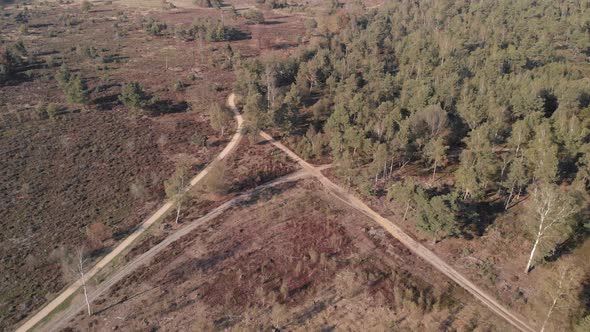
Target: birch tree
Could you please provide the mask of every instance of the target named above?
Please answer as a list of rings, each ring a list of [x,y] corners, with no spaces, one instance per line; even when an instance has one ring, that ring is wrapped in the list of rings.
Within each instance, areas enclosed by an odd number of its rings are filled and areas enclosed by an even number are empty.
[[[213,103],[209,109],[210,124],[215,130],[219,131],[221,136],[224,136],[225,130],[231,125],[232,117],[232,112],[226,107],[217,103]]]
[[[470,197],[477,199],[484,197],[487,186],[495,181],[498,171],[495,155],[493,151],[493,146],[489,137],[489,129],[487,125],[483,125],[470,132],[469,136],[465,140],[467,148],[463,150],[460,156],[460,163],[459,168],[455,171],[456,185],[463,193],[463,201]]]
[[[566,324],[566,322],[555,322],[556,318],[555,314],[561,312],[561,317],[568,318],[568,314],[570,309],[579,303],[577,297],[581,284],[581,275],[580,270],[567,263],[561,263],[552,272],[550,276],[545,281],[544,288],[547,301],[546,305],[547,309],[540,331],[544,332],[551,322],[555,325],[555,330],[560,330],[565,326],[556,326]]]
[[[189,184],[189,167],[188,162],[182,161],[177,167],[174,174],[170,179],[165,182],[165,191],[168,198],[173,201],[176,207],[176,217],[175,222],[178,223],[180,215],[182,203],[186,198],[187,191],[187,187]]]
[[[88,294],[88,286],[86,278],[85,270],[87,263],[87,251],[84,246],[80,246],[73,252],[69,251],[69,252],[66,251],[62,260],[62,265],[64,269],[64,272],[69,279],[74,280],[81,283],[82,290],[87,308],[88,315],[91,316],[92,315],[92,311]]]
[[[576,199],[571,193],[560,191],[555,184],[542,184],[536,186],[532,192],[532,200],[529,205],[529,226],[533,229],[534,239],[533,244],[525,270],[525,274],[530,271],[536,261],[543,258],[549,253],[555,250],[556,246],[566,240],[571,232],[572,217],[579,211],[580,207]]]
[[[83,248],[79,248],[78,250],[77,257],[77,271],[80,277],[82,284],[83,292],[87,308],[88,315],[91,316],[92,314],[90,303],[88,296],[88,292],[85,273],[85,265],[86,261],[85,256],[85,252]]]

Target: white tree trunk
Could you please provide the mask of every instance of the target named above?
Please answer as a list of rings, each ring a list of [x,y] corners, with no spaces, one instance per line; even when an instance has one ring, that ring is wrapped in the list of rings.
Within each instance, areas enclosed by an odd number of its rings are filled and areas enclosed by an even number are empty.
[[[558,300],[557,296],[553,301],[551,306],[544,321],[541,329],[540,332],[544,332],[544,331],[552,313],[557,302],[557,298]]]
[[[85,277],[84,268],[84,261],[83,252],[81,249],[79,252],[79,259],[78,263],[79,263],[78,267],[82,282],[83,291],[87,307],[88,315],[91,317],[92,313],[89,300],[88,295]]]
[[[90,303],[89,301],[87,289],[85,281],[85,277],[83,275],[82,279],[83,283],[83,290],[87,307],[88,315],[91,316],[92,314]]]
[[[178,202],[177,205],[177,211],[175,223],[178,224],[181,208],[181,202]]]
[[[541,234],[540,233],[538,234],[532,249],[530,253],[529,259],[525,270],[525,273],[528,273],[530,270],[532,266],[532,264],[539,242]]]
[[[407,203],[406,207],[403,217],[403,219],[401,220],[405,221],[406,219],[406,217],[410,207],[410,205],[411,204]]]
[[[433,166],[433,170],[432,181],[436,180],[435,179],[437,166],[437,162],[435,161]]]
[[[508,208],[512,199],[513,193],[514,195],[514,184],[511,188],[511,189],[508,199],[506,200],[505,209],[506,210],[508,210]]]

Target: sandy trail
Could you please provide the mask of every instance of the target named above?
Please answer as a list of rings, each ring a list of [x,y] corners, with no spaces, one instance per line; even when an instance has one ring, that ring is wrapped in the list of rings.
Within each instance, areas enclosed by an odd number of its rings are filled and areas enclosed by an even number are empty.
[[[87,281],[93,277],[101,270],[113,261],[113,259],[130,247],[134,242],[138,238],[151,226],[164,215],[174,208],[174,201],[168,201],[146,220],[130,235],[120,243],[108,254],[104,257],[86,273],[85,278]],[[29,318],[16,330],[18,332],[30,330],[74,294],[82,286],[82,279],[80,278],[63,291],[55,298],[39,311]],[[237,124],[236,132],[229,143],[215,159],[204,169],[190,181],[190,185],[184,190],[187,191],[191,189],[201,181],[218,163],[224,159],[236,149],[243,136],[243,119],[235,107],[232,106]],[[227,102],[231,105],[235,105],[234,100],[235,96],[231,95]]]

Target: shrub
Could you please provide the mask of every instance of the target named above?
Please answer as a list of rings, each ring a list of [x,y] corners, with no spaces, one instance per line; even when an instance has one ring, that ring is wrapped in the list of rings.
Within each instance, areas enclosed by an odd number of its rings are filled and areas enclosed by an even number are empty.
[[[71,78],[71,73],[69,69],[65,63],[64,62],[57,73],[56,72],[55,78],[57,81],[60,87],[63,89],[66,87],[69,82]]]
[[[91,59],[95,59],[99,56],[98,51],[95,47],[91,46],[84,46],[78,45],[76,48],[76,52],[79,56],[84,57]]]
[[[186,84],[180,80],[177,80],[173,85],[173,89],[174,91],[179,92],[184,91],[186,88]]]
[[[162,34],[163,31],[167,29],[167,25],[164,23],[160,23],[156,21],[152,18],[150,18],[147,22],[145,26],[145,31],[149,34],[154,36],[158,36]]]
[[[47,115],[49,119],[53,121],[56,120],[59,110],[58,106],[55,104],[51,103],[47,106],[46,111]]]
[[[189,32],[193,36],[202,33],[206,40],[214,42],[236,40],[240,38],[241,34],[239,30],[235,28],[228,26],[224,25],[220,20],[202,19],[198,19],[193,22],[193,25]]]
[[[207,145],[207,136],[204,135],[198,132],[197,132],[191,136],[191,144],[201,147]]]
[[[81,4],[81,8],[82,12],[88,13],[92,8],[92,4],[87,0],[83,0]]]
[[[265,20],[263,13],[257,10],[254,9],[250,9],[244,13],[243,16],[247,21],[250,24],[259,24],[264,22]]]
[[[111,238],[113,232],[103,223],[99,222],[95,222],[90,225],[86,230],[86,234],[89,240],[97,246],[102,245],[103,242]]]
[[[256,0],[257,4],[262,7],[269,9],[272,9],[285,8],[289,6],[287,1],[285,0]]]
[[[40,103],[36,108],[35,110],[38,118],[41,120],[48,118],[47,110],[47,106],[43,103]]]
[[[28,10],[25,9],[25,10],[16,14],[14,18],[16,23],[19,24],[24,24],[28,23],[29,19],[29,15]]]

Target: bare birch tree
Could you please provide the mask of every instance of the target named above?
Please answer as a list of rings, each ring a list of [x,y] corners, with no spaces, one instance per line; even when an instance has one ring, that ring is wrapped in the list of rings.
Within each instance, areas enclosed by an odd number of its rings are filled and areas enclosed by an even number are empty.
[[[233,116],[232,112],[226,107],[218,103],[214,103],[209,107],[208,114],[209,112],[211,126],[216,130],[220,132],[221,136],[224,136],[226,130],[231,124]]]
[[[88,315],[91,316],[92,312],[89,299],[88,296],[88,292],[85,273],[85,262],[86,262],[84,249],[79,247],[77,255],[77,263],[78,271],[82,285],[85,301],[86,302]]]
[[[86,278],[85,270],[87,263],[87,249],[83,246],[77,247],[74,253],[70,252],[70,253],[64,252],[63,265],[66,276],[70,279],[72,279],[76,282],[80,282],[82,288],[85,301],[87,308],[88,315],[91,316],[92,312],[90,303],[88,295],[88,286]]]
[[[556,185],[550,184],[536,185],[532,193],[532,200],[529,205],[529,223],[533,230],[534,236],[534,241],[525,270],[525,274],[529,272],[536,260],[544,257],[549,253],[553,251],[557,245],[567,239],[571,231],[571,226],[572,218],[579,210],[579,204],[571,193],[560,191]]]
[[[559,312],[563,313],[562,317],[567,319],[568,313],[570,309],[579,303],[577,295],[581,286],[581,275],[580,271],[572,266],[571,263],[561,263],[556,266],[549,277],[544,286],[548,301],[546,305],[548,306],[546,314],[542,325],[540,331],[544,332],[549,323],[553,321],[553,324],[561,325],[555,321],[555,313]],[[557,326],[555,330],[561,330],[563,326],[558,329]]]
[[[175,222],[178,223],[180,215],[181,209],[182,204],[186,197],[187,191],[187,187],[189,184],[189,164],[185,161],[181,161],[177,167],[175,172],[171,178],[165,182],[165,191],[168,198],[173,201],[176,206],[176,217]]]

